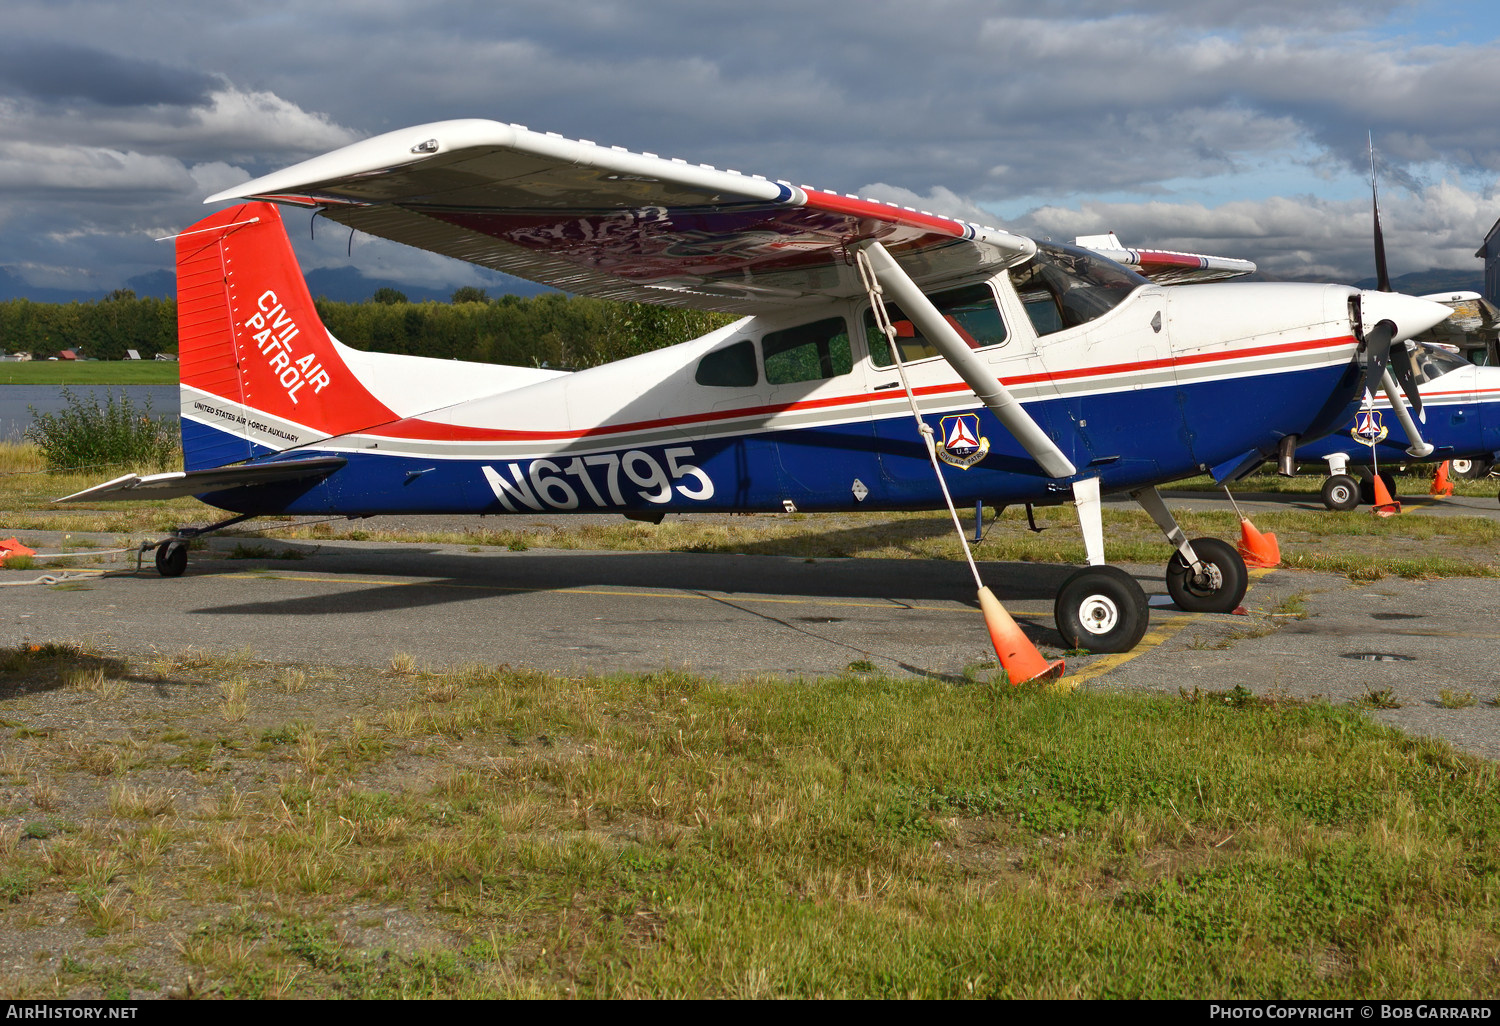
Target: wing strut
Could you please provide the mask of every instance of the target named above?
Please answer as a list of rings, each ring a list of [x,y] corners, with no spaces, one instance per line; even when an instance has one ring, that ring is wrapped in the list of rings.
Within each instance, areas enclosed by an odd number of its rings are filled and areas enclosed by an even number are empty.
[[[1406,452],[1416,458],[1423,458],[1435,451],[1434,445],[1424,439],[1415,423],[1393,377],[1391,370],[1387,368],[1382,379],[1382,386],[1399,422],[1411,443]]]
[[[1050,477],[1069,478],[1077,472],[1074,465],[1004,386],[978,358],[920,289],[878,241],[868,240],[855,244],[856,258],[861,264],[862,275],[867,265],[883,289],[887,290],[926,339],[931,342],[1005,428],[1013,435]]]
[[[990,589],[984,585],[965,536],[937,457],[932,428],[921,418],[899,349],[897,336],[885,306],[882,289],[864,249],[855,252],[860,277],[869,294],[872,314],[889,344],[913,415],[978,590],[978,601],[999,660],[1012,685],[1038,679],[1049,680],[1061,676],[1065,669],[1063,660],[1048,662],[1021,630]],[[906,311],[914,308],[902,305]]]

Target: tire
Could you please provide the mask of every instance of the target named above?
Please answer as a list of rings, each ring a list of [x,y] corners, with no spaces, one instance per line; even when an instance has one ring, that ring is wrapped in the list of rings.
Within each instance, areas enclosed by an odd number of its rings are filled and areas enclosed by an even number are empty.
[[[1471,459],[1455,459],[1450,462],[1450,477],[1465,480],[1478,480],[1487,477],[1494,468],[1493,462],[1484,458],[1475,458]]]
[[[160,576],[172,578],[181,576],[186,568],[188,557],[188,548],[185,542],[174,540],[163,541],[157,548],[155,555],[155,564]]]
[[[1059,591],[1053,608],[1057,627],[1068,647],[1096,653],[1117,653],[1132,650],[1143,637],[1149,623],[1149,608],[1144,591],[1129,573],[1112,566],[1096,566],[1083,569],[1068,577]]]
[[[1360,502],[1365,505],[1375,505],[1375,497],[1373,483],[1373,476],[1366,472],[1361,478],[1359,482]],[[1400,500],[1394,475],[1386,471],[1381,471],[1379,475],[1392,501]]]
[[[1240,605],[1248,586],[1248,574],[1243,560],[1233,546],[1217,538],[1198,538],[1191,541],[1192,547],[1209,572],[1210,580],[1195,580],[1191,569],[1180,553],[1174,553],[1168,564],[1165,577],[1168,591],[1179,608],[1191,612],[1229,613]]]
[[[1348,511],[1354,509],[1360,504],[1361,494],[1359,483],[1349,474],[1331,475],[1324,483],[1322,490],[1322,500],[1327,508],[1334,511]]]

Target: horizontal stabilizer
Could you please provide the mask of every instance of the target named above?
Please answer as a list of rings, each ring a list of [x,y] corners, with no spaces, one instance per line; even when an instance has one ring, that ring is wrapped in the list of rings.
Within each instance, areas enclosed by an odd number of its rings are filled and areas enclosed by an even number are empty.
[[[1112,231],[1104,235],[1080,236],[1075,239],[1075,245],[1091,250],[1134,270],[1158,284],[1184,284],[1220,281],[1254,273],[1257,266],[1250,260],[1162,250],[1135,249],[1124,246]]]
[[[248,487],[325,476],[348,463],[345,458],[335,455],[248,465],[239,465],[182,472],[171,472],[145,476],[130,474],[56,500],[56,502],[123,501],[138,499],[168,499],[241,487]]]

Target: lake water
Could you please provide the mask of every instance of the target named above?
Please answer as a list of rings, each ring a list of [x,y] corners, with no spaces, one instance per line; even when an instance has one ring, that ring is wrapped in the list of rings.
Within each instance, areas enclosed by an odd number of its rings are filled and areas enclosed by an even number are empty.
[[[0,441],[19,441],[33,420],[32,408],[39,412],[56,413],[66,409],[68,405],[61,395],[62,385],[0,385]],[[178,421],[178,387],[174,385],[90,386],[74,385],[67,387],[73,394],[85,399],[95,395],[103,406],[108,396],[126,396],[137,411],[143,412],[148,399],[151,405],[150,414],[153,418]]]

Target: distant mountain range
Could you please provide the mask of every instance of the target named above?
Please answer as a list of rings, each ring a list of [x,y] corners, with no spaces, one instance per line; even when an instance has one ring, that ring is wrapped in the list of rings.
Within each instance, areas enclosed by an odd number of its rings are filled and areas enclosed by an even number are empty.
[[[447,302],[458,286],[438,289],[412,285],[393,280],[368,278],[354,268],[317,268],[305,276],[313,296],[343,302],[365,302],[378,290],[387,287],[397,289],[413,302],[432,301]],[[1397,276],[1391,282],[1396,291],[1413,295],[1462,290],[1484,292],[1484,276],[1481,270],[1434,269]],[[0,267],[0,301],[19,298],[49,303],[102,300],[112,290],[75,290],[43,288],[30,285],[10,268]],[[167,269],[131,277],[124,285],[140,297],[171,298],[175,296],[175,274]],[[544,286],[497,272],[487,272],[491,280],[483,286],[492,298],[507,294],[527,296],[554,291]],[[1326,278],[1287,278],[1257,274],[1241,280],[1281,281],[1314,280],[1332,281]],[[1376,288],[1376,279],[1372,277],[1353,283],[1357,288],[1370,289]]]
[[[458,287],[434,288],[412,285],[393,280],[367,278],[355,268],[320,268],[306,273],[306,279],[312,295],[342,302],[361,302],[369,300],[377,290],[388,287],[400,291],[412,302],[432,301],[447,302]],[[84,302],[102,300],[114,290],[81,290],[46,288],[31,285],[10,268],[0,267],[0,301],[23,298],[46,303]],[[175,272],[168,270],[160,270],[131,277],[123,284],[139,297],[175,298]],[[545,286],[497,272],[485,272],[489,280],[481,285],[492,298],[507,294],[527,296],[553,291]]]
[[[1484,292],[1484,275],[1482,271],[1464,271],[1452,269],[1436,269],[1422,272],[1414,272],[1393,278],[1391,284],[1394,291],[1412,295],[1421,295],[1440,292],[1463,291]],[[1377,285],[1377,278],[1371,277],[1354,283],[1356,287],[1363,289],[1374,289]]]

